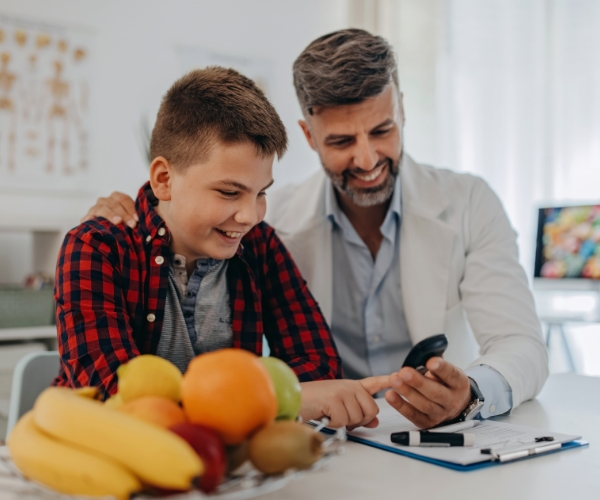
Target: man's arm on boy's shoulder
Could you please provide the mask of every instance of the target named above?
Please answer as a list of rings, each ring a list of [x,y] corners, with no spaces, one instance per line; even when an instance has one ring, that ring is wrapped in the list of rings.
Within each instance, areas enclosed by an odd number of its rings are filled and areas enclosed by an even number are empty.
[[[273,355],[283,360],[295,371],[301,382],[326,379],[342,378],[341,361],[329,329],[318,305],[308,289],[305,282],[286,248],[270,226],[263,224],[266,237],[267,252],[264,266],[265,284],[263,291],[263,309],[265,333]]]
[[[58,346],[61,359],[61,374],[54,383],[75,387],[94,386],[101,388],[105,396],[115,393],[117,389],[116,371],[119,365],[139,354],[134,341],[121,284],[119,251],[115,236],[98,221],[90,221],[70,231],[66,236],[60,251],[57,265],[55,293]]]

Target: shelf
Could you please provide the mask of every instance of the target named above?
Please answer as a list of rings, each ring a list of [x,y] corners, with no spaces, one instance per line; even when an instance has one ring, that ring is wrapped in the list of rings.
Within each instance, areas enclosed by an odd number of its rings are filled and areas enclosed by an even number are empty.
[[[13,328],[0,328],[0,342],[22,340],[49,339],[57,339],[57,332],[55,324],[49,326]]]

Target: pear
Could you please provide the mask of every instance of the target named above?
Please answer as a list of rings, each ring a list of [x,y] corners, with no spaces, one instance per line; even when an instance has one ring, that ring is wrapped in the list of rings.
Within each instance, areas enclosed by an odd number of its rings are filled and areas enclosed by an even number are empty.
[[[251,439],[249,448],[250,460],[257,469],[266,474],[277,474],[292,468],[299,469],[304,469],[309,467],[323,455],[322,444],[324,440],[323,435],[306,425],[292,421],[276,421],[260,429]]]
[[[300,411],[302,400],[300,383],[298,378],[293,370],[284,362],[278,358],[270,357],[264,357],[259,359],[268,370],[274,385],[278,404],[277,420],[296,420]]]

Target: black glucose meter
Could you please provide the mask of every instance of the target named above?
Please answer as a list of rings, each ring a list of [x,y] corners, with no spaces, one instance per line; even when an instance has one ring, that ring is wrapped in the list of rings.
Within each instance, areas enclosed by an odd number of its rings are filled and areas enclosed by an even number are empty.
[[[416,369],[419,373],[424,374],[428,371],[425,365],[430,358],[436,356],[442,356],[448,346],[448,340],[445,334],[441,333],[424,339],[412,347],[403,364],[403,368],[407,366]]]

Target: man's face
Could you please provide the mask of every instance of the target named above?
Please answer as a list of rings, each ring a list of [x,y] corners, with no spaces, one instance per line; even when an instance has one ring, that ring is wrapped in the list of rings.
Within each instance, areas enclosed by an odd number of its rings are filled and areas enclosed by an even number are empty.
[[[257,156],[254,145],[248,142],[233,144],[224,144],[217,142],[206,161],[192,165],[180,171],[170,170],[168,181],[153,189],[160,200],[159,213],[165,220],[172,236],[171,249],[192,261],[202,257],[210,257],[221,260],[233,257],[243,236],[264,218],[266,207],[265,190],[273,183],[272,172],[273,157],[261,158]],[[161,196],[163,191],[168,191],[167,197]],[[151,170],[151,179],[155,178]]]
[[[391,83],[382,93],[357,104],[329,107],[318,107],[313,109],[313,115],[300,123],[310,145],[319,155],[324,168],[338,192],[348,200],[359,206],[371,206],[383,203],[392,196],[402,153],[402,128],[404,119],[400,96],[396,87]]]

